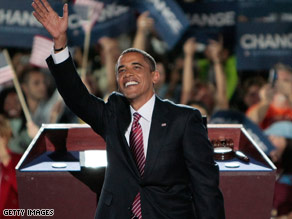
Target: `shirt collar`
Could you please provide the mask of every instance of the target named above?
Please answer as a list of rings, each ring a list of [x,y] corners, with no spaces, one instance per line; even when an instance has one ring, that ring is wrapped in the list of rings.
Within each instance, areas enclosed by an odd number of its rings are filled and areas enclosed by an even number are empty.
[[[152,116],[155,102],[155,94],[153,94],[153,95],[141,108],[137,111],[136,111],[131,107],[133,106],[130,106],[131,114],[132,116],[133,114],[133,113],[137,112],[145,119],[149,122],[152,120]]]

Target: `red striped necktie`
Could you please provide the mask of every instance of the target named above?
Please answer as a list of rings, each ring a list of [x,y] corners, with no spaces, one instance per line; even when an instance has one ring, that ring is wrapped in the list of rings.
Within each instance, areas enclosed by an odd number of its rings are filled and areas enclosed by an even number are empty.
[[[143,144],[143,135],[141,125],[139,124],[139,120],[142,116],[140,114],[135,112],[133,115],[133,122],[130,135],[130,149],[131,149],[137,166],[140,173],[141,177],[143,177],[145,164],[144,145]],[[131,218],[135,218],[142,219],[141,205],[140,196],[140,191],[136,196],[132,204],[132,209],[133,217]]]

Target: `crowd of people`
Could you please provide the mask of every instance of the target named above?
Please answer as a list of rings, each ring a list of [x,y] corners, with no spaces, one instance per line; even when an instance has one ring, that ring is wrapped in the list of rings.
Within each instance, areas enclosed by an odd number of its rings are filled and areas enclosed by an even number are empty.
[[[292,171],[291,167],[292,145],[292,67],[281,63],[275,63],[274,70],[277,74],[277,81],[269,81],[269,70],[264,70],[260,72],[238,72],[236,66],[236,58],[231,48],[221,35],[217,40],[210,39],[203,52],[199,49],[195,38],[188,38],[173,51],[168,51],[163,41],[157,36],[154,26],[154,21],[147,11],[137,16],[137,28],[135,33],[114,38],[103,37],[91,48],[85,77],[81,78],[91,93],[106,100],[111,91],[117,90],[115,64],[121,51],[127,47],[132,47],[145,50],[155,57],[160,75],[160,82],[155,85],[157,95],[177,103],[189,105],[199,109],[202,115],[206,115],[209,120],[214,113],[223,110],[234,109],[244,114],[262,129],[276,148],[268,155],[277,167],[277,180],[275,189],[274,206],[272,213],[275,218],[292,218]],[[27,123],[15,89],[11,81],[0,85],[0,153],[1,169],[0,167],[1,187],[0,212],[6,208],[17,208],[17,189],[14,169],[21,156],[27,148],[43,123],[78,123],[82,121],[73,114],[66,106],[55,88],[55,84],[47,70],[31,66],[28,62],[29,51],[22,51],[15,48],[9,49],[13,62],[13,66],[19,79],[32,120]],[[77,69],[82,69],[82,48],[76,48],[72,55]]]

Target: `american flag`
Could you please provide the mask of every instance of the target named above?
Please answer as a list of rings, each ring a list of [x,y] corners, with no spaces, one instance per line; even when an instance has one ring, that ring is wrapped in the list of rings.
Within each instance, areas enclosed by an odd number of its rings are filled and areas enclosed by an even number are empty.
[[[45,60],[50,55],[54,44],[52,40],[45,37],[39,35],[35,35],[33,41],[32,50],[30,59],[30,63],[33,65],[43,68],[48,68],[48,67]]]
[[[90,30],[98,19],[101,12],[103,8],[103,4],[104,3],[93,0],[75,0],[74,8],[76,12],[81,18],[82,22],[82,26],[85,31],[86,31]]]
[[[7,61],[5,56],[3,52],[0,52],[0,84],[4,83],[13,79],[14,76],[12,67],[11,66]]]

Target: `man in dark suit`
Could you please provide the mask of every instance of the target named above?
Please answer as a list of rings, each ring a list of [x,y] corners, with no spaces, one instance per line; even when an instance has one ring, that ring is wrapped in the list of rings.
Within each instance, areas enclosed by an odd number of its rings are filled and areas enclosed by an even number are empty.
[[[224,218],[224,208],[222,195],[218,187],[219,175],[218,167],[213,160],[213,149],[208,139],[206,129],[203,124],[200,112],[193,108],[176,105],[170,102],[159,99],[154,92],[154,84],[158,82],[159,76],[154,59],[150,55],[143,51],[135,49],[129,49],[123,52],[119,58],[116,67],[116,77],[120,93],[114,92],[106,102],[88,93],[77,73],[66,46],[66,33],[68,18],[68,5],[64,6],[63,17],[59,17],[45,0],[36,0],[32,5],[35,10],[34,15],[53,36],[55,52],[46,60],[55,79],[58,89],[65,101],[72,111],[91,126],[91,127],[106,140],[108,164],[103,187],[96,213],[96,219],[127,219],[132,218],[155,219],[172,218],[177,219],[200,218],[204,219],[219,218]]]

